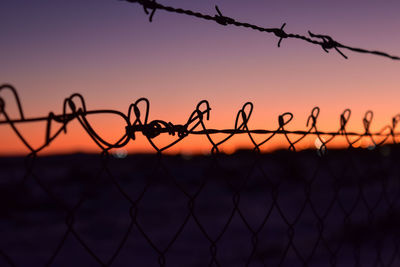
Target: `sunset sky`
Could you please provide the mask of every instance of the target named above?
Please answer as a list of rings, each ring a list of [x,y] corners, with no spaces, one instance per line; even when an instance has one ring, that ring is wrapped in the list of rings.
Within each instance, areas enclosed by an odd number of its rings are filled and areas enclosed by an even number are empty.
[[[9,83],[16,87],[21,98],[26,117],[45,116],[51,111],[61,114],[63,100],[75,92],[85,96],[87,109],[115,109],[127,114],[129,104],[144,96],[150,100],[150,120],[159,119],[179,124],[185,123],[199,101],[207,98],[212,108],[209,128],[233,128],[237,111],[248,101],[255,103],[250,127],[260,129],[277,129],[277,115],[287,112],[294,113],[294,121],[286,128],[294,130],[304,130],[307,118],[314,106],[319,106],[321,110],[318,124],[322,130],[336,131],[339,127],[339,117],[345,108],[353,109],[348,128],[362,132],[362,118],[367,110],[374,110],[374,120],[370,128],[378,130],[384,125],[391,123],[391,118],[400,112],[400,61],[342,50],[350,58],[346,60],[333,50],[328,55],[319,47],[299,40],[284,39],[279,49],[274,35],[231,26],[223,26],[212,22],[163,11],[156,12],[151,24],[140,5],[116,0],[1,0],[0,5],[1,14],[0,21],[0,84]],[[279,27],[285,22],[287,32],[307,35],[307,31],[329,35],[339,42],[351,46],[383,51],[400,56],[400,1],[358,1],[292,0],[266,1],[244,0],[205,1],[160,1],[163,4],[190,9],[212,15],[217,14],[213,6],[218,5],[223,14],[242,22],[247,22],[265,27]],[[51,153],[100,151],[76,121],[69,125],[67,135],[62,135],[42,152]],[[7,125],[0,125],[0,154],[25,154],[29,152]],[[124,122],[111,118],[93,118],[94,126],[112,141],[124,133]],[[41,145],[45,138],[43,122],[17,126],[34,147]],[[205,137],[189,137],[172,151],[185,153],[206,151],[211,147]],[[148,151],[152,149],[144,137],[129,143],[128,151]],[[227,151],[250,144],[247,136],[235,138],[225,146]],[[0,92],[1,97],[6,100],[7,110],[14,118],[18,118],[13,100],[8,92]]]

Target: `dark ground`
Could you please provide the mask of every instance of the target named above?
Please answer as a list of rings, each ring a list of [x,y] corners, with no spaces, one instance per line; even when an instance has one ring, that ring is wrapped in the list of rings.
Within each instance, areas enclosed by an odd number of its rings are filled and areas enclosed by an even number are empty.
[[[21,158],[0,158],[0,266],[98,266],[109,264],[113,266],[203,266],[295,266],[400,266],[400,205],[400,148],[392,146],[372,150],[330,151],[321,158],[315,151],[291,152],[281,151],[270,154],[256,155],[245,150],[232,155],[182,157],[178,156],[130,155],[124,159],[81,154],[37,158],[33,160]]]

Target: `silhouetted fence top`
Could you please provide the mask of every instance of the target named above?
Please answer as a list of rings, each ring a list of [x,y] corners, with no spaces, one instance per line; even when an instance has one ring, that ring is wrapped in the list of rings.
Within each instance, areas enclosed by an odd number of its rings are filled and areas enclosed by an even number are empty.
[[[286,130],[294,116],[291,112],[286,112],[278,116],[277,121],[278,126],[274,129],[251,129],[248,124],[253,113],[253,104],[248,102],[237,112],[234,127],[230,129],[209,129],[204,122],[210,119],[211,108],[207,99],[199,102],[184,124],[178,124],[157,119],[149,120],[150,104],[149,99],[141,98],[130,105],[127,114],[114,110],[97,109],[93,110],[88,110],[83,96],[79,94],[74,94],[64,100],[63,107],[63,114],[55,114],[51,111],[47,116],[39,117],[25,117],[20,99],[16,90],[13,86],[6,84],[0,87],[0,91],[5,90],[11,91],[14,97],[19,114],[19,118],[11,118],[7,109],[8,103],[0,96],[0,114],[5,118],[0,120],[0,124],[8,124],[31,153],[35,154],[43,149],[51,143],[62,133],[67,133],[67,126],[72,120],[77,120],[86,132],[103,152],[107,153],[110,149],[124,147],[130,141],[135,141],[137,134],[141,133],[145,136],[156,152],[160,153],[176,144],[190,135],[204,135],[212,146],[211,153],[220,153],[219,147],[235,135],[247,134],[255,151],[260,152],[260,148],[267,143],[275,136],[284,136],[289,146],[289,150],[296,151],[295,145],[307,136],[312,135],[316,136],[318,144],[317,148],[322,152],[326,151],[326,146],[339,136],[345,137],[348,147],[352,147],[363,138],[368,138],[374,147],[387,143],[397,143],[396,138],[400,133],[396,128],[400,119],[400,114],[393,116],[391,124],[385,126],[378,131],[372,131],[370,127],[373,117],[373,111],[367,111],[362,121],[364,130],[360,133],[348,131],[347,127],[351,114],[351,109],[345,109],[339,117],[339,128],[335,131],[320,131],[318,125],[319,107],[313,108],[306,122],[306,129],[296,130]],[[124,135],[113,143],[102,138],[102,133],[95,131],[86,116],[94,114],[104,115],[113,114],[121,117],[126,124]],[[34,121],[46,121],[45,143],[38,148],[33,148],[16,127],[16,124],[29,122]],[[161,135],[170,135],[178,137],[174,141],[163,147],[158,147],[152,139]],[[220,133],[226,135],[221,141],[215,141],[212,135]],[[253,135],[264,135],[265,139],[257,142]],[[58,125],[57,130],[53,133],[54,125]]]

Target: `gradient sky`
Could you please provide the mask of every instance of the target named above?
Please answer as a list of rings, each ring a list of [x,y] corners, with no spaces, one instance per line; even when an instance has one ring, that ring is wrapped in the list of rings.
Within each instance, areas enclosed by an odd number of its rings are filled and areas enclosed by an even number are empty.
[[[400,62],[376,56],[343,51],[349,57],[347,61],[334,51],[327,54],[319,47],[291,39],[283,40],[281,48],[277,48],[277,38],[273,35],[230,26],[225,27],[215,23],[181,15],[157,11],[151,24],[139,5],[115,0],[1,0],[0,31],[2,35],[0,46],[0,83],[10,83],[16,87],[20,95],[27,117],[47,115],[51,111],[61,114],[63,99],[76,92],[82,93],[89,109],[103,108],[116,109],[126,113],[130,103],[141,97],[146,97],[151,101],[150,120],[159,119],[183,124],[201,99],[208,99],[212,107],[211,119],[207,125],[213,128],[232,128],[236,114],[245,102],[252,101],[255,107],[250,124],[251,128],[277,129],[277,116],[284,112],[294,112],[295,118],[289,129],[305,129],[305,121],[314,105],[321,108],[319,123],[322,130],[338,130],[340,113],[347,107],[353,110],[349,129],[361,130],[363,114],[370,109],[374,111],[373,130],[391,122],[391,117],[400,112]],[[286,21],[286,32],[306,35],[308,31],[330,35],[336,40],[347,45],[383,51],[400,56],[400,36],[399,1],[327,1],[323,0],[235,1],[175,1],[158,1],[173,6],[186,8],[215,15],[214,5],[218,5],[225,16],[266,27],[279,27]],[[72,123],[67,136],[62,136],[43,152],[49,153],[80,151],[99,151],[77,123]],[[15,154],[28,152],[7,125],[0,125],[0,154]],[[123,134],[124,124],[111,119],[95,118],[96,125],[109,139]],[[32,123],[20,127],[36,147],[44,142],[44,124]],[[201,151],[210,149],[205,137],[185,140],[174,151]],[[151,148],[143,138],[129,146],[130,151],[145,150]],[[226,149],[245,145],[249,141],[245,137],[232,140]],[[2,92],[2,97],[11,103],[10,95]],[[9,103],[8,110],[16,116]]]

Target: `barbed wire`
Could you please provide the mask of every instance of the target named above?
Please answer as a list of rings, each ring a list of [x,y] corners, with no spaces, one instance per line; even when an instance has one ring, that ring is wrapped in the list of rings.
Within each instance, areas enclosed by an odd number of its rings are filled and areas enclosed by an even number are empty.
[[[145,136],[156,152],[160,153],[170,148],[190,135],[200,135],[205,136],[211,145],[211,154],[220,152],[219,147],[235,135],[246,134],[254,147],[254,151],[261,152],[260,148],[274,137],[279,135],[284,136],[290,150],[295,151],[295,145],[309,135],[316,136],[321,145],[317,148],[322,152],[326,150],[327,145],[333,141],[335,137],[341,136],[345,138],[348,146],[352,147],[363,138],[369,138],[373,146],[378,146],[388,142],[397,143],[396,137],[400,135],[400,131],[395,131],[400,119],[400,113],[391,118],[391,124],[382,127],[379,131],[371,132],[371,125],[373,118],[373,111],[367,110],[362,121],[365,132],[359,133],[347,131],[348,124],[351,114],[351,109],[345,109],[339,117],[339,129],[335,131],[320,131],[318,125],[319,107],[314,107],[306,121],[306,130],[286,130],[287,125],[293,120],[294,116],[291,112],[285,112],[278,116],[277,121],[278,127],[274,129],[250,129],[248,124],[252,116],[254,105],[250,102],[246,102],[241,109],[237,112],[233,129],[216,129],[208,128],[205,122],[210,119],[211,106],[207,100],[203,100],[198,103],[185,124],[177,124],[158,119],[149,121],[150,103],[147,98],[140,98],[129,106],[127,114],[116,110],[104,109],[88,110],[83,96],[76,93],[65,99],[63,103],[63,114],[56,114],[50,111],[47,116],[26,118],[19,96],[15,88],[11,84],[0,85],[0,91],[7,90],[11,91],[17,107],[19,118],[11,118],[6,109],[6,101],[0,97],[0,115],[4,115],[4,119],[0,121],[0,125],[8,124],[27,148],[34,154],[42,150],[55,140],[62,133],[67,133],[67,126],[72,120],[77,120],[85,131],[102,151],[106,152],[111,149],[124,147],[131,141],[135,141],[136,135],[140,133]],[[121,117],[125,124],[125,133],[116,142],[112,143],[105,140],[100,132],[96,132],[86,116],[95,114],[100,115],[112,114]],[[46,122],[45,143],[38,148],[33,148],[17,128],[16,124],[24,123],[39,121]],[[160,147],[153,141],[156,137],[164,134],[176,136],[176,140],[167,145]],[[220,141],[215,141],[211,135],[222,134],[228,135]],[[254,135],[267,135],[265,139],[259,142],[255,141]],[[53,134],[54,122],[60,125]],[[297,138],[289,137],[294,134]]]
[[[129,105],[127,113],[105,109],[89,110],[83,95],[73,94],[64,100],[61,115],[50,112],[47,116],[27,117],[17,91],[12,85],[5,84],[0,87],[0,126],[9,126],[30,151],[22,162],[17,158],[0,157],[0,228],[0,265],[11,266],[137,266],[253,266],[257,263],[261,266],[395,266],[399,264],[400,243],[398,227],[400,220],[400,183],[399,152],[394,145],[389,155],[382,149],[385,144],[398,144],[400,113],[393,117],[390,124],[372,132],[373,111],[367,111],[362,121],[364,130],[360,133],[347,131],[351,113],[348,108],[339,116],[339,130],[327,132],[319,129],[318,120],[320,108],[313,108],[305,123],[306,130],[291,131],[287,130],[295,115],[287,111],[277,117],[277,127],[271,130],[251,129],[249,125],[254,107],[249,101],[237,112],[233,129],[210,129],[205,125],[211,116],[211,106],[205,99],[199,102],[182,125],[157,119],[150,121],[150,101],[143,97]],[[40,157],[38,153],[53,143],[61,134],[66,133],[71,121],[77,121],[100,149],[100,157],[91,155],[72,155],[53,157]],[[191,160],[162,153],[184,139],[194,135],[206,137],[211,145],[211,155]],[[125,133],[115,142],[107,142],[100,131],[95,131],[88,117],[93,114],[106,116],[112,114],[124,120]],[[124,160],[112,159],[110,149],[123,147],[131,141],[137,142],[138,134],[144,135],[156,152],[153,158],[131,155]],[[33,147],[19,130],[18,124],[26,124],[32,122],[46,122],[45,143],[37,148]],[[247,135],[255,153],[236,153],[226,158],[219,147],[236,135]],[[297,153],[271,154],[259,153],[275,136],[284,136],[289,149]],[[307,136],[314,136],[318,140],[317,153],[298,152],[296,145]],[[326,153],[328,145],[338,136],[346,140],[348,148],[337,153]],[[153,140],[162,135],[176,136],[176,140],[161,148]],[[367,138],[374,149],[370,151],[353,149],[362,138]],[[102,233],[111,231],[112,237],[104,238],[99,233],[87,236],[92,229]],[[176,202],[187,204],[182,210],[174,206]],[[217,142],[213,134],[226,135]],[[255,135],[264,136],[262,141],[256,141]],[[46,231],[37,231],[38,225],[45,227]],[[5,90],[10,92],[6,99],[2,94]],[[38,244],[52,244],[48,249]],[[133,238],[136,245],[128,243]]]
[[[186,15],[210,21],[213,21],[224,26],[232,25],[238,27],[242,27],[265,33],[273,33],[279,40],[276,46],[280,47],[282,40],[290,38],[301,40],[308,43],[320,46],[327,54],[332,48],[343,57],[348,60],[348,58],[340,49],[346,49],[357,53],[370,54],[385,57],[394,60],[400,60],[400,56],[395,56],[385,52],[354,47],[343,44],[335,40],[331,36],[324,34],[316,34],[308,31],[309,36],[291,33],[287,33],[284,29],[287,23],[283,23],[280,28],[267,28],[244,22],[240,22],[230,17],[223,15],[218,6],[215,6],[217,14],[215,15],[210,15],[204,14],[190,10],[163,5],[153,0],[121,0],[131,3],[135,3],[141,5],[144,11],[149,17],[149,21],[152,22],[156,10],[163,10],[169,12]]]

